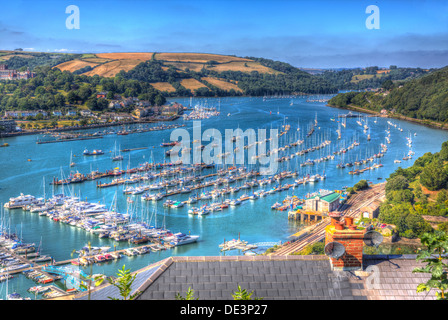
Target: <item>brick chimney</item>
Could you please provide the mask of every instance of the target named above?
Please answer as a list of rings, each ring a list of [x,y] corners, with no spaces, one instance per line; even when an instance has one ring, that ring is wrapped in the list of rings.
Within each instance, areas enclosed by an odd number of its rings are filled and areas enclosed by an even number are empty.
[[[345,248],[345,254],[339,259],[330,258],[330,262],[333,270],[340,270],[349,271],[362,269],[363,252],[364,238],[365,230],[361,230],[350,227],[348,225],[352,225],[352,220],[349,220],[342,224],[336,221],[332,221],[332,224],[326,227],[325,244],[335,241],[341,243]],[[339,224],[339,226],[335,225]]]

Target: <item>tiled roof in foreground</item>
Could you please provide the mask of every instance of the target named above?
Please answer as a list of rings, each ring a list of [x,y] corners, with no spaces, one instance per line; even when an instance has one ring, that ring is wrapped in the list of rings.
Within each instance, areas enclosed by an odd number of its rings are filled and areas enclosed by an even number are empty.
[[[139,292],[137,299],[146,300],[175,299],[177,292],[184,296],[190,286],[195,292],[195,297],[206,300],[232,300],[232,295],[237,289],[238,285],[249,291],[254,291],[254,297],[260,297],[266,300],[277,299],[352,300],[401,299],[435,299],[434,293],[416,293],[417,284],[428,280],[428,274],[412,273],[413,268],[423,265],[416,261],[414,255],[392,256],[364,256],[363,271],[348,272],[344,271],[332,271],[327,257],[318,255],[300,256],[289,256],[221,256],[199,257],[171,257],[138,271],[137,279],[133,287],[133,292]],[[95,289],[91,295],[91,299],[107,299],[107,297],[116,295],[109,284]],[[87,294],[83,293],[81,299],[85,299]]]

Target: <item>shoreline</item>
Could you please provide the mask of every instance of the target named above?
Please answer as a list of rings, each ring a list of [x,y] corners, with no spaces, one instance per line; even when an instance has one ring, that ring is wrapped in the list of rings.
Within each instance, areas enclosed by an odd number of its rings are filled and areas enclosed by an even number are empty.
[[[161,120],[162,119],[152,119],[140,121],[131,121],[110,123],[98,124],[91,125],[79,127],[79,126],[59,128],[49,129],[44,129],[32,131],[26,131],[0,134],[0,138],[9,138],[21,136],[26,135],[36,135],[48,132],[55,132],[76,131],[100,128],[118,126],[124,125],[141,124],[154,123],[163,122],[167,122],[176,120],[181,116],[174,116],[169,118]]]
[[[384,115],[379,112],[351,105],[349,105],[346,107],[342,107],[334,105],[327,104],[326,106],[339,109],[354,111],[362,112],[378,116],[378,117],[395,119],[402,120],[418,124],[424,126],[436,129],[444,130],[448,130],[448,123],[447,125],[429,120],[423,120],[411,118],[400,114],[392,114]]]

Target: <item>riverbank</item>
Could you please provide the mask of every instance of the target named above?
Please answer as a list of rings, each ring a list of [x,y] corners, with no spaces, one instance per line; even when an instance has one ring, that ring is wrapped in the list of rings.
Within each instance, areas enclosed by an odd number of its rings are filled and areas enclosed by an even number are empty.
[[[400,114],[393,114],[389,113],[386,115],[382,114],[379,112],[364,108],[358,107],[353,105],[349,105],[346,107],[342,107],[334,105],[327,104],[327,106],[335,108],[348,110],[362,112],[374,115],[379,117],[386,118],[390,118],[399,120],[403,120],[415,123],[421,125],[436,129],[448,130],[448,124],[445,124],[429,120],[424,120],[407,117]]]
[[[57,132],[76,131],[83,130],[100,128],[118,126],[124,125],[143,124],[151,123],[166,122],[173,121],[181,117],[177,115],[178,116],[174,116],[164,119],[156,118],[152,118],[145,120],[132,121],[118,122],[97,124],[93,124],[84,126],[72,126],[60,128],[47,129],[43,129],[27,131],[23,131],[11,133],[6,133],[0,134],[0,138],[17,137],[17,136],[28,135]]]

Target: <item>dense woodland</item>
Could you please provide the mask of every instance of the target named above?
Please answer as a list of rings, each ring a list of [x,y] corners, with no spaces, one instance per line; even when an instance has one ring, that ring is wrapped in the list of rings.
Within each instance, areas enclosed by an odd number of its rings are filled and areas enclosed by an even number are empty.
[[[385,81],[383,84],[384,90],[378,93],[370,92],[350,92],[340,94],[332,98],[329,102],[330,105],[341,107],[345,107],[351,105],[368,109],[375,111],[379,111],[383,109],[412,118],[426,120],[430,120],[444,123],[448,121],[448,66],[420,78],[409,81],[402,85],[398,85],[391,81]]]
[[[397,230],[402,237],[413,238],[419,237],[425,232],[432,231],[432,227],[423,219],[422,215],[442,216],[448,217],[448,141],[442,144],[441,151],[435,154],[427,153],[417,159],[411,167],[404,169],[400,167],[395,172],[390,175],[386,185],[386,200],[380,208],[379,221],[392,224],[397,225]],[[442,223],[437,227],[444,231],[448,231],[448,223]],[[424,190],[435,191],[431,197],[428,192],[424,192]]]
[[[39,66],[48,66],[52,67],[62,63],[68,61],[79,58],[83,55],[79,54],[61,54],[53,53],[55,54],[43,53],[27,52],[25,53],[18,53],[13,56],[4,62],[0,62],[0,63],[6,63],[9,69],[24,71],[28,69],[33,70]],[[9,53],[0,53],[0,57],[7,55],[12,55]]]
[[[376,72],[380,69],[375,66],[362,69],[360,68],[339,70],[337,71],[328,70],[323,73],[316,76],[325,80],[333,84],[340,90],[362,90],[370,88],[380,88],[384,82],[388,80],[396,82],[397,81],[405,81],[418,78],[435,70],[426,70],[419,68],[399,68],[395,66],[389,66],[390,73],[380,74]]]
[[[162,61],[150,60],[137,65],[134,69],[127,72],[122,71],[117,75],[123,78],[149,82],[168,82],[176,88],[176,92],[169,94],[172,96],[190,96],[194,94],[179,83],[183,79],[193,78],[205,84],[208,88],[202,88],[195,90],[194,95],[199,96],[234,96],[243,94],[246,95],[257,96],[279,94],[307,93],[314,94],[337,93],[337,88],[326,80],[318,78],[282,62],[277,62],[272,60],[256,58],[250,58],[265,66],[284,73],[274,74],[260,73],[256,71],[249,73],[238,71],[230,71],[216,72],[205,67],[199,72],[192,71],[188,69],[184,71],[178,70],[172,67],[165,71],[162,68]],[[238,81],[238,87],[242,89],[244,93],[240,93],[234,90],[227,91],[220,89],[201,79],[203,77],[218,77],[222,80],[233,81]],[[213,64],[213,60],[208,63]]]
[[[90,77],[83,75],[76,75],[67,71],[62,72],[58,69],[52,69],[46,66],[33,68],[37,76],[29,80],[5,81],[0,82],[0,110],[52,110],[64,108],[67,104],[79,106],[84,105],[94,111],[102,111],[108,107],[108,99],[113,99],[116,93],[124,97],[138,97],[139,99],[149,101],[151,105],[162,105],[167,101],[160,92],[156,90],[148,83],[135,80],[129,80],[121,77],[107,78],[96,76]],[[107,99],[102,98],[97,98],[96,94],[101,91],[108,91]]]

